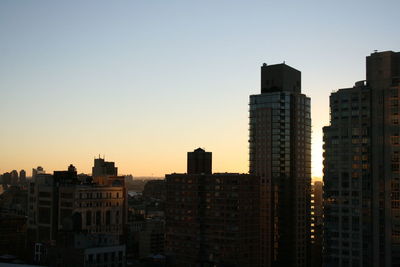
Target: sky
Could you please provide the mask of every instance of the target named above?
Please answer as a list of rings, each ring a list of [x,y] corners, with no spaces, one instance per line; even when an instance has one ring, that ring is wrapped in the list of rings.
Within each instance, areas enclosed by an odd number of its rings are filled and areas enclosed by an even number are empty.
[[[275,64],[284,62],[302,72],[302,92],[311,98],[312,112],[312,176],[322,177],[322,127],[329,124],[329,94],[335,90],[353,86],[354,82],[365,79],[365,57],[374,51],[400,51],[400,35],[398,15],[400,1],[323,1],[242,1],[238,0],[172,1],[113,1],[91,0],[81,1],[1,0],[0,8],[0,172],[25,169],[30,176],[32,168],[41,165],[48,172],[66,169],[69,164],[74,164],[80,172],[90,173],[94,157],[105,155],[106,160],[115,161],[120,173],[136,176],[163,176],[168,173],[186,172],[186,153],[200,146],[213,153],[213,172],[248,172],[248,110],[249,94],[260,94],[260,67],[262,63]]]

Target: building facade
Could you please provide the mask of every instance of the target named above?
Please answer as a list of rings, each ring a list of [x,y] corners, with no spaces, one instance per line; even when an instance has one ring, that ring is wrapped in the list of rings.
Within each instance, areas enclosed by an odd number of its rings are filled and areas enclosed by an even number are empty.
[[[71,234],[82,233],[89,235],[93,238],[97,238],[100,235],[108,235],[119,241],[116,245],[124,244],[124,236],[127,219],[127,209],[126,190],[124,186],[123,177],[110,177],[107,184],[103,185],[92,183],[82,183],[78,178],[75,167],[70,165],[67,171],[56,171],[52,174],[37,174],[32,182],[30,182],[28,192],[28,246],[34,248],[32,257],[34,262],[46,263],[46,250],[48,247],[57,248],[57,243],[60,239],[60,234],[67,230],[72,231]],[[75,249],[72,246],[68,249]]]
[[[121,245],[118,239],[115,235],[100,234],[96,235],[83,233],[65,232],[60,235],[57,246],[50,247],[48,250],[48,260],[49,266],[54,266],[67,267],[71,266],[94,267],[100,267],[109,266],[122,267],[126,266],[126,252],[125,245]]]
[[[166,201],[166,254],[175,257],[175,266],[260,266],[259,251],[259,178],[255,175],[227,173],[207,174],[203,173],[179,174],[166,175],[167,196]]]
[[[305,266],[309,265],[310,241],[310,195],[311,173],[311,131],[310,98],[301,93],[301,72],[285,64],[270,65],[264,64],[261,68],[261,94],[250,96],[250,121],[249,125],[250,167],[250,174],[260,176],[261,206],[261,254],[262,266]]]
[[[367,74],[366,81],[357,82],[352,88],[341,89],[330,95],[330,105],[331,113],[330,126],[324,128],[324,243],[325,251],[324,266],[400,266],[400,197],[399,164],[400,143],[399,112],[400,78],[400,52],[388,52],[373,53],[367,57],[366,63]]]
[[[320,181],[314,181],[312,185],[311,196],[311,267],[322,267],[322,255],[323,225],[323,183]]]

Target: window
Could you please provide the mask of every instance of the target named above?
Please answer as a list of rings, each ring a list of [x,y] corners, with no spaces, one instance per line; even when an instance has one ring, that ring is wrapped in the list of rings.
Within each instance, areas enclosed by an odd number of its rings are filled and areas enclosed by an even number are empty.
[[[97,226],[101,225],[101,211],[97,211],[96,214],[96,225],[99,225]]]
[[[109,209],[107,212],[106,210],[106,225],[110,225],[111,223],[111,213]]]
[[[86,225],[89,226],[92,224],[92,215],[91,211],[87,211],[86,214]]]
[[[394,145],[398,145],[399,143],[399,136],[391,136],[391,143]]]
[[[45,197],[50,198],[51,197],[51,193],[49,192],[39,192],[39,197]]]

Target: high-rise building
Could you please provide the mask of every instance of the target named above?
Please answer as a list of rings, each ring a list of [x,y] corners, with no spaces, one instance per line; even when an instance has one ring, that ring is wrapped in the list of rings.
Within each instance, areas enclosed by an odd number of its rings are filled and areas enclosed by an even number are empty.
[[[331,113],[330,126],[324,128],[324,244],[325,251],[324,266],[400,266],[400,184],[399,163],[400,143],[399,112],[400,80],[400,52],[385,51],[372,53],[366,60],[366,81],[355,82],[354,87],[339,90],[330,96],[330,107]]]
[[[174,174],[166,175],[166,206],[165,210],[166,226],[166,254],[174,256],[175,260],[174,266],[230,266],[234,267],[245,266],[260,266],[259,255],[259,205],[260,199],[259,180],[257,176],[247,174],[227,173],[208,174],[199,168],[197,172],[185,174]]]
[[[261,94],[250,96],[250,125],[249,129],[250,161],[250,174],[261,177],[260,189],[261,193],[261,248],[262,266],[305,266],[309,265],[310,241],[310,196],[311,174],[311,133],[310,98],[301,93],[301,72],[285,64],[268,65],[264,63],[261,69]]]

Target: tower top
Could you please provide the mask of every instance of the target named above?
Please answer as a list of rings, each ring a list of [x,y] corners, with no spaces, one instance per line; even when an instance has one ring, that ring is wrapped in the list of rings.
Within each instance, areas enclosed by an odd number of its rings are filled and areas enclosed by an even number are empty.
[[[203,149],[201,148],[197,148],[192,152],[188,152],[187,155],[187,173],[190,174],[211,174],[212,172],[212,154],[211,152],[207,152]]]
[[[261,93],[280,92],[285,91],[292,92],[301,93],[301,72],[287,65],[283,61],[283,63],[271,65],[263,64],[261,68]]]

